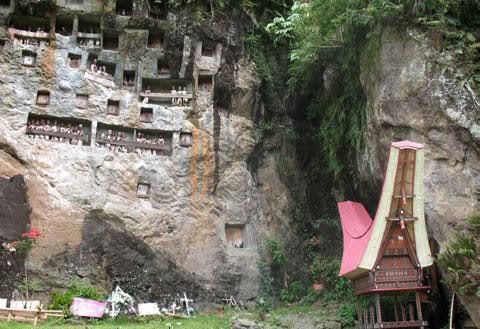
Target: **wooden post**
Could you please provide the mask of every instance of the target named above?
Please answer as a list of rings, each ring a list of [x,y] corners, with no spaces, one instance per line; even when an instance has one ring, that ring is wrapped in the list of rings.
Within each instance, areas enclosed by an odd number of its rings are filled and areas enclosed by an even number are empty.
[[[418,320],[423,322],[423,317],[421,305],[420,293],[417,290],[416,295],[416,303],[418,318]],[[425,327],[423,326],[419,327],[422,329]]]
[[[377,322],[380,326],[381,328],[382,324],[382,317],[381,310],[380,295],[378,294],[376,294],[375,297],[376,304]]]
[[[409,316],[409,321],[415,321],[414,315],[414,311],[412,303],[410,303],[408,304]]]
[[[399,321],[398,304],[398,300],[396,295],[394,298],[394,309],[395,321],[397,322]]]
[[[401,304],[401,305],[402,321],[406,321],[406,312],[405,305]]]
[[[363,328],[363,324],[364,324],[362,316],[362,314],[359,302],[358,301],[357,299],[356,305],[357,311],[357,315],[359,323],[359,327],[362,328]]]
[[[365,329],[368,328],[368,322],[369,324],[368,317],[368,312],[366,308],[363,311],[364,323],[364,327]]]
[[[370,314],[370,318],[371,328],[374,328],[375,326],[375,313],[374,306],[372,305],[370,305],[369,310]]]

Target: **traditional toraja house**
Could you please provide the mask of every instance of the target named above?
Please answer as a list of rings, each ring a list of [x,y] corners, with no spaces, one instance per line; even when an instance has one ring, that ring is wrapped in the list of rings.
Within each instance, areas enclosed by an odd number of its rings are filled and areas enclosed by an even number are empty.
[[[364,307],[359,304],[358,312],[359,328],[424,328],[429,326],[422,313],[422,304],[429,286],[425,269],[431,266],[433,262],[428,240],[424,215],[424,193],[423,182],[424,160],[424,145],[409,141],[392,143],[382,193],[375,217],[373,221],[362,204],[349,201],[338,204],[342,225],[344,244],[340,276],[348,278],[352,281],[355,294],[359,296],[372,296],[372,305]],[[408,296],[414,296],[414,301],[408,301]]]

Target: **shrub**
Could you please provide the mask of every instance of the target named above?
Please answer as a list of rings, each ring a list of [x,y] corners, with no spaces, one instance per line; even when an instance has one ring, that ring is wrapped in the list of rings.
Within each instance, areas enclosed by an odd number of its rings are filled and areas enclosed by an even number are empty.
[[[445,277],[445,282],[460,294],[470,296],[475,295],[480,298],[480,214],[473,214],[467,218],[466,227],[463,231],[457,233],[453,239],[448,243],[445,251],[439,255],[437,259],[438,263],[447,273]]]
[[[69,309],[73,301],[73,297],[82,297],[91,299],[96,300],[100,300],[104,299],[104,295],[100,294],[95,287],[76,281],[69,284],[67,291],[60,293],[52,292],[52,302],[50,308],[58,310],[63,310],[66,315],[71,315]]]

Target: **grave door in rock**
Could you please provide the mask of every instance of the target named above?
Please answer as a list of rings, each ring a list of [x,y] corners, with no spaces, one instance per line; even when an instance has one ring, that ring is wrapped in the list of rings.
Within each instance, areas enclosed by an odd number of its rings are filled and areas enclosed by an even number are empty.
[[[50,100],[50,92],[46,90],[39,90],[37,93],[36,104],[38,105],[45,106],[49,104]]]
[[[22,64],[25,66],[35,66],[36,60],[36,56],[37,56],[35,52],[27,51],[28,50],[23,50],[22,53]]]
[[[213,88],[213,77],[210,75],[200,75],[198,79],[198,85],[200,93],[206,94],[210,94],[212,92]]]
[[[374,295],[375,299],[373,304],[364,309],[359,308],[358,312],[359,328],[371,327],[376,328],[426,328],[429,324],[423,319],[422,303],[427,297],[426,293],[430,288],[426,270],[433,264],[426,228],[424,213],[423,168],[424,164],[424,145],[409,141],[392,143],[382,193],[375,218],[373,222],[363,204],[347,201],[338,204],[342,225],[344,244],[340,275],[348,278],[353,282],[354,292],[357,296]],[[382,303],[391,301],[384,296],[394,296],[393,311],[389,315],[382,307]]]
[[[116,100],[109,99],[107,102],[107,114],[115,115],[119,115],[120,107],[120,102]]]
[[[190,147],[192,144],[192,139],[193,141],[192,134],[193,133],[187,132],[181,132],[180,135],[180,146],[185,147]]]
[[[243,224],[226,224],[225,227],[225,232],[227,244],[235,248],[245,248],[245,225]]]
[[[153,122],[153,108],[142,107],[140,113],[140,121],[142,122],[149,123]]]
[[[150,194],[150,184],[146,182],[139,182],[137,186],[137,197],[140,198],[149,198]]]
[[[68,64],[70,68],[80,68],[81,62],[81,55],[80,55],[69,53],[68,56]]]
[[[88,102],[89,96],[85,94],[77,94],[76,97],[76,101],[75,103],[76,107],[86,109],[84,108],[88,108]]]

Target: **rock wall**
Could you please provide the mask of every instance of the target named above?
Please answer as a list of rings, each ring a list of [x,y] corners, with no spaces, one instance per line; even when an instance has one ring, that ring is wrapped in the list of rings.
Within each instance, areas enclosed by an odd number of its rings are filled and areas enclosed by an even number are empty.
[[[260,180],[272,182],[284,202],[279,207],[287,207],[288,194],[272,170],[255,181],[248,165],[256,143],[254,132],[253,115],[261,105],[257,97],[259,83],[252,64],[243,56],[243,22],[241,17],[220,17],[197,24],[187,12],[171,10],[163,20],[151,17],[151,3],[141,0],[132,1],[132,12],[119,12],[114,1],[99,2],[92,0],[79,7],[59,0],[55,9],[37,8],[35,4],[22,1],[1,12],[5,24],[0,31],[3,46],[0,52],[0,177],[7,179],[19,174],[24,175],[29,205],[31,226],[40,229],[43,235],[28,256],[25,265],[30,279],[42,282],[40,295],[47,296],[52,288],[63,288],[73,280],[85,280],[108,292],[117,283],[144,301],[165,301],[167,296],[186,291],[200,300],[216,301],[226,293],[246,301],[255,299],[259,287],[258,250],[278,225],[288,225],[286,214],[265,206]],[[64,121],[84,128],[83,145],[72,145],[63,138],[33,132],[26,124],[36,120]],[[132,146],[141,131],[166,136],[167,150],[154,155]],[[142,94],[147,88],[163,88],[166,82],[168,87],[184,85],[193,96],[188,105],[171,105],[170,90],[153,90],[146,102]],[[126,133],[128,140],[125,147],[104,144],[108,129]],[[235,248],[226,235],[226,225],[242,229],[244,248]],[[29,17],[36,12],[51,29],[42,34],[30,32]],[[94,58],[107,67],[108,76],[89,71]],[[147,123],[141,116],[141,107],[153,109],[153,119]],[[137,197],[139,183],[149,184],[148,197]],[[38,90],[50,92],[48,104],[39,104]],[[156,33],[163,36],[161,44],[151,46],[150,37]],[[180,144],[183,134],[191,135],[191,144]],[[112,115],[109,100],[118,105],[116,115]],[[43,34],[48,35],[38,43],[21,41],[25,39],[39,40]],[[25,55],[34,54],[33,64],[25,61]],[[112,46],[108,38],[118,38],[118,47]],[[162,62],[167,63],[168,71],[161,71]],[[79,58],[78,64],[72,63],[72,54]],[[128,77],[126,71],[134,71],[133,78]]]
[[[433,49],[429,33],[413,29],[407,31],[390,28],[382,31],[379,38],[371,40],[363,54],[361,70],[361,82],[367,97],[367,126],[365,132],[365,147],[359,156],[358,169],[359,176],[363,184],[364,197],[369,198],[373,191],[380,192],[390,141],[407,139],[426,144],[425,177],[425,194],[427,226],[430,234],[440,245],[440,250],[455,233],[457,224],[461,223],[469,214],[480,210],[480,113],[479,104],[470,90],[450,77],[444,67],[438,65],[436,61],[437,52]],[[480,325],[479,314],[473,303],[465,303],[472,318]]]

